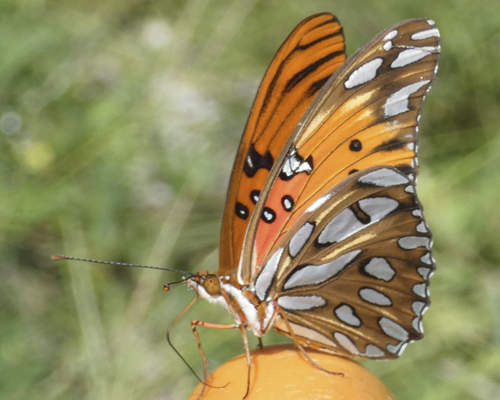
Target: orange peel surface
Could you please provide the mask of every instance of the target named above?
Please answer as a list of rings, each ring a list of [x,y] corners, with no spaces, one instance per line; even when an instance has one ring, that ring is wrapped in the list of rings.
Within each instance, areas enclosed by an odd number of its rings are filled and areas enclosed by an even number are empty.
[[[368,400],[397,400],[382,382],[366,368],[354,361],[346,358],[308,349],[307,352],[311,359],[326,370],[345,374],[342,376],[330,374],[318,369],[305,359],[298,349],[292,346],[274,346],[251,352],[252,365],[250,387],[248,400],[269,400],[284,399],[288,400],[323,399]],[[206,387],[202,400],[238,400],[243,398],[247,387],[247,363],[245,355],[241,355],[225,363],[209,375],[208,381],[213,387]],[[188,400],[196,400],[201,392],[203,385],[199,384]]]

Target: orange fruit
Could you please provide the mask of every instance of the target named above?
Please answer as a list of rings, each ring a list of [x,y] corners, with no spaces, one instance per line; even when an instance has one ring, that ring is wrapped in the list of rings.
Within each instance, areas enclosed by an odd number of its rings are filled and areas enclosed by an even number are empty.
[[[354,361],[349,359],[308,349],[307,353],[313,361],[329,371],[345,374],[342,376],[329,374],[314,367],[294,346],[274,346],[251,352],[252,368],[248,400],[271,400],[284,399],[288,400],[323,399],[368,400],[397,400],[382,382],[366,368]],[[219,367],[209,376],[208,381],[213,387],[206,387],[202,400],[241,400],[245,394],[247,386],[247,363],[245,355],[240,355]],[[188,400],[197,399],[204,385],[200,383]]]

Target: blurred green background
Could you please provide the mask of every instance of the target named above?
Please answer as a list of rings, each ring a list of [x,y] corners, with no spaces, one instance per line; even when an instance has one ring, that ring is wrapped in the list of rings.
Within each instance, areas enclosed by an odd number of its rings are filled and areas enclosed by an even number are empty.
[[[181,285],[164,294],[162,285],[177,278],[174,274],[80,263],[50,262],[50,254],[59,253],[110,260],[150,264],[189,270],[216,270],[219,229],[227,182],[239,139],[258,83],[275,51],[297,22],[314,13],[330,10],[343,22],[349,55],[383,29],[403,19],[426,16],[435,20],[442,33],[442,57],[438,77],[424,107],[421,130],[419,193],[434,235],[438,269],[431,286],[433,304],[424,320],[426,339],[410,346],[396,362],[365,362],[401,400],[426,399],[500,399],[500,134],[500,1],[492,1],[311,0],[306,2],[239,0],[134,0],[83,1],[3,0],[0,5],[0,399],[183,399],[192,391],[197,381],[164,340],[167,327],[194,295]],[[201,373],[201,362],[188,322],[195,318],[215,322],[231,322],[225,310],[200,302],[174,329],[173,342],[193,367]],[[239,332],[204,330],[200,333],[212,369],[243,351]],[[264,342],[287,341],[277,334]]]

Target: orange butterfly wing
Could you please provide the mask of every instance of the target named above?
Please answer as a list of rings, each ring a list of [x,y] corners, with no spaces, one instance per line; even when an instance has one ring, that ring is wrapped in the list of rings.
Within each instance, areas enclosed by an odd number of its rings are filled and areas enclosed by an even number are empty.
[[[258,203],[249,225],[241,260],[240,281],[247,282],[257,273],[264,259],[271,251],[279,239],[311,204],[335,184],[352,173],[376,165],[392,165],[411,176],[417,175],[417,134],[419,118],[423,100],[436,74],[440,48],[439,34],[432,21],[422,19],[402,22],[384,31],[352,56],[328,81],[293,134],[290,141],[272,170],[262,192],[262,201]]]
[[[344,38],[341,25],[333,15],[326,13],[312,16],[301,22],[289,36],[278,51],[263,78],[246,125],[234,165],[227,196],[221,229],[219,275],[233,275],[236,270],[248,224],[258,198],[270,171],[297,124],[319,91],[330,77],[346,60]]]

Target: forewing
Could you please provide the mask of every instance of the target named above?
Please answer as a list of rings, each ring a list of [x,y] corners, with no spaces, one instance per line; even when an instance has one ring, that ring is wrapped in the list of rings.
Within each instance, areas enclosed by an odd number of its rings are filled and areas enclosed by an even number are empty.
[[[220,275],[233,275],[237,266],[247,226],[265,181],[278,156],[304,113],[323,85],[346,59],[343,33],[341,25],[333,15],[325,13],[312,16],[301,22],[288,37],[275,56],[268,69],[260,86],[245,128],[233,169],[226,201],[222,225],[220,243]]]
[[[250,222],[241,261],[240,280],[246,281],[257,274],[265,257],[308,207],[349,174],[377,165],[388,165],[396,167],[413,179],[417,173],[417,132],[423,100],[436,74],[440,50],[439,32],[432,21],[420,19],[402,22],[384,31],[346,61],[325,85],[298,126],[279,161],[273,168],[262,191],[262,202],[258,204]]]
[[[435,267],[431,253],[432,237],[424,220],[421,206],[416,196],[414,182],[393,167],[375,167],[351,175],[318,200],[294,225],[279,242],[276,252],[267,259],[263,271],[274,269],[274,279],[263,287],[263,280],[257,279],[256,292],[259,297],[276,300],[281,316],[275,322],[274,328],[290,337],[289,326],[301,344],[354,357],[385,359],[399,356],[407,343],[423,337],[421,318],[429,304],[428,284]]]

